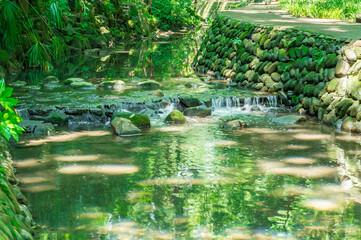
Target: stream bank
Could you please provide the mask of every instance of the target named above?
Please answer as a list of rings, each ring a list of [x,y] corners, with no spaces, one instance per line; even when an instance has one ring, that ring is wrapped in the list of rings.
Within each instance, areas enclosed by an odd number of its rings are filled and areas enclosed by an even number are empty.
[[[359,103],[361,99],[361,40],[344,40],[300,30],[293,28],[275,27],[227,17],[227,12],[219,14],[205,36],[194,62],[194,67],[198,74],[207,75],[213,78],[231,80],[239,85],[251,89],[278,93],[283,103],[289,106],[294,106],[297,111],[315,116],[321,121],[347,131],[361,132],[361,107]]]
[[[0,230],[0,239],[19,239],[29,240],[33,239],[33,229],[35,224],[28,208],[28,202],[18,187],[19,181],[15,174],[15,170],[12,164],[12,159],[9,152],[8,143],[1,135],[0,140],[0,176],[1,180],[0,193],[1,193],[0,200],[1,211]]]

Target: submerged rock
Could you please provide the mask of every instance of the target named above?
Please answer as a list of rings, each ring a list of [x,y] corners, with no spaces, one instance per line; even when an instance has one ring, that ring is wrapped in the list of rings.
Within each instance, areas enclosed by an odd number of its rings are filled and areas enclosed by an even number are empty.
[[[112,117],[112,119],[114,119],[118,117],[123,118],[129,119],[136,127],[141,128],[150,128],[151,126],[150,117],[144,114],[138,114],[122,112],[115,112]]]
[[[203,117],[210,116],[212,112],[211,109],[212,108],[202,107],[192,107],[194,108],[189,108],[185,109],[184,114],[186,116],[196,116]]]
[[[121,90],[125,88],[126,87],[124,81],[120,80],[108,80],[110,81],[105,81],[99,84],[98,87],[101,88],[113,89],[117,90]]]
[[[273,122],[281,124],[296,124],[307,121],[305,120],[307,119],[303,116],[295,115],[288,115],[284,116],[278,117],[272,120]]]
[[[169,123],[178,124],[182,124],[186,122],[186,118],[184,116],[180,111],[176,110],[172,111],[165,119],[165,122]]]
[[[149,80],[147,81],[141,82],[137,84],[137,87],[143,89],[150,89],[148,90],[154,89],[158,89],[160,88],[160,84],[157,82],[153,80]]]
[[[132,123],[129,119],[119,117],[115,117],[111,122],[111,126],[115,134],[119,135],[120,136],[124,136],[141,135],[141,130]]]

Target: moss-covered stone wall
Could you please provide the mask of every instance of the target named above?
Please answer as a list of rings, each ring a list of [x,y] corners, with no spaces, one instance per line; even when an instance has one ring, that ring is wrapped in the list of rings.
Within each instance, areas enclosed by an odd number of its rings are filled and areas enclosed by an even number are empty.
[[[22,194],[18,186],[18,179],[14,176],[15,171],[12,165],[11,157],[9,153],[7,142],[1,135],[0,138],[0,164],[1,162],[0,171],[1,180],[0,189],[0,240],[12,240],[33,239],[32,231],[35,224],[27,206],[27,202],[25,198]]]
[[[217,16],[205,35],[203,42],[194,61],[194,69],[200,75],[205,74],[211,77],[227,79],[247,88],[278,93],[283,103],[290,106],[295,106],[296,111],[305,112],[315,116],[325,123],[340,126],[345,130],[361,132],[361,108],[360,104],[361,96],[361,40],[340,40],[323,35],[319,35],[295,29],[288,29],[257,25],[251,23],[238,21],[224,16]]]

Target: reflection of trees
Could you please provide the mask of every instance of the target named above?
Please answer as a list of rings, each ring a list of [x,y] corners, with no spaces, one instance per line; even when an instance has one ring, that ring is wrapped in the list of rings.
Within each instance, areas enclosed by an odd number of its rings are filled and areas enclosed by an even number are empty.
[[[165,179],[180,178],[214,180],[214,184],[207,182],[203,184],[169,184],[134,186],[132,191],[144,194],[135,201],[131,201],[128,210],[128,216],[148,230],[157,230],[177,232],[182,232],[186,238],[197,237],[203,231],[210,232],[214,234],[225,234],[230,231],[237,231],[241,229],[267,229],[271,232],[277,232],[294,235],[301,239],[344,239],[348,237],[355,238],[360,230],[359,225],[361,216],[358,215],[359,205],[351,204],[344,207],[339,211],[317,211],[303,206],[302,201],[308,196],[285,190],[287,186],[297,186],[311,190],[323,183],[317,179],[308,179],[259,173],[254,158],[249,156],[247,148],[236,146],[240,151],[232,151],[232,147],[217,147],[211,144],[221,138],[205,128],[196,128],[195,130],[176,134],[160,133],[151,140],[154,148],[146,158],[141,175],[143,179]],[[247,139],[255,149],[264,147],[256,138]],[[237,183],[231,184],[221,184],[228,179],[232,179]],[[220,155],[224,161],[219,160]]]

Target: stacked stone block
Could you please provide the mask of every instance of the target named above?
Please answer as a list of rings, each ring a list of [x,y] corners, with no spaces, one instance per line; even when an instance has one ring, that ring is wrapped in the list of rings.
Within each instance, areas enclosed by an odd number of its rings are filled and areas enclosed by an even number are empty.
[[[238,21],[224,16],[217,16],[212,25],[208,30],[205,36],[194,62],[194,68],[198,74],[206,74],[216,78],[227,79],[247,88],[271,92],[279,94],[284,104],[291,106],[295,106],[298,111],[306,111],[310,114],[316,116],[323,122],[337,126],[341,126],[345,130],[361,132],[361,40],[348,41],[337,39],[323,35],[319,35],[294,29],[288,29],[257,25],[251,23]]]

